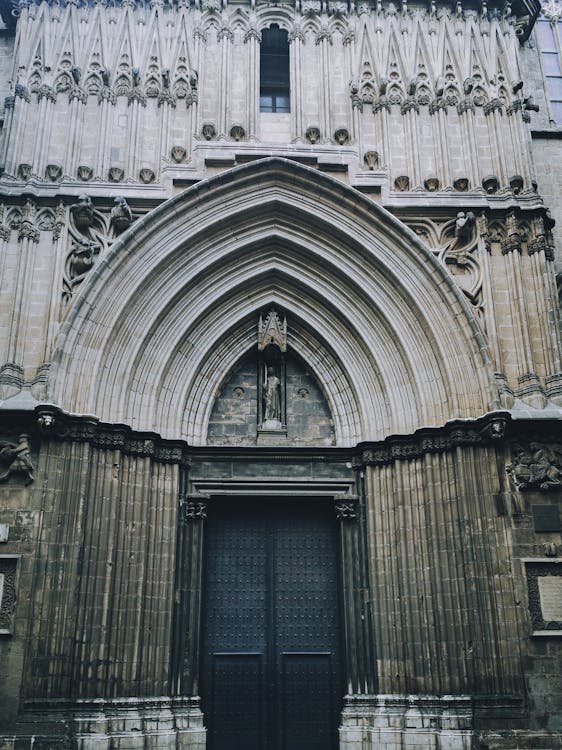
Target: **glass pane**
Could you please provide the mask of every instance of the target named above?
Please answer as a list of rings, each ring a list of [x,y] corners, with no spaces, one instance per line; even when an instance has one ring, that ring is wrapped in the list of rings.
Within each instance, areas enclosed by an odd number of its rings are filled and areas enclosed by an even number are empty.
[[[273,95],[260,95],[260,111],[265,112],[273,112]]]
[[[555,76],[561,74],[559,59],[557,53],[542,53],[543,70],[545,75],[550,75]]]
[[[280,112],[289,112],[290,108],[289,95],[277,95],[275,98],[275,111]]]
[[[562,77],[556,77],[554,78],[547,78],[546,81],[547,87],[547,91],[549,99],[558,100],[562,100]]]
[[[557,125],[562,126],[562,101],[557,101],[555,102],[551,102],[551,114],[553,119]]]
[[[540,51],[555,51],[556,47],[551,23],[547,20],[539,20],[537,23],[537,29]]]

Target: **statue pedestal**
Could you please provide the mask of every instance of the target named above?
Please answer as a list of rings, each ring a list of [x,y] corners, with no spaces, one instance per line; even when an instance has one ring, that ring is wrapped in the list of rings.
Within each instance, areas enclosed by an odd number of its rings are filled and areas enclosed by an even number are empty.
[[[279,420],[264,420],[258,429],[257,440],[257,444],[261,446],[274,445],[278,445],[287,442],[287,431]]]

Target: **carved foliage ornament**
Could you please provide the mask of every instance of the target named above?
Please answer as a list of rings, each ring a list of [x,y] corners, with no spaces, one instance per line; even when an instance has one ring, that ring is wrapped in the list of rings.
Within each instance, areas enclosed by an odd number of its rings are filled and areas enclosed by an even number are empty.
[[[125,199],[117,196],[114,201],[115,205],[109,214],[96,210],[89,195],[83,194],[78,197],[77,202],[70,207],[69,237],[70,243],[65,262],[62,299],[65,304],[69,303],[76,290],[96,262],[100,254],[106,250],[113,242],[118,234],[125,230],[133,222],[133,215]]]

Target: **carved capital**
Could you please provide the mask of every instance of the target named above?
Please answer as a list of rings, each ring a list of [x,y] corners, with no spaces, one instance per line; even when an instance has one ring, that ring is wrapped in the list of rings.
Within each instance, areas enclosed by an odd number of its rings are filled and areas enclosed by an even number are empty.
[[[108,101],[112,104],[115,104],[117,98],[115,93],[109,86],[105,85],[101,89],[98,95],[98,102],[100,103],[103,101]]]
[[[486,116],[491,114],[496,111],[501,112],[503,107],[502,101],[498,98],[493,98],[488,102],[484,104],[483,109]]]
[[[128,104],[130,105],[134,102],[139,102],[141,106],[146,107],[146,97],[139,86],[133,88],[130,92],[128,96]]]
[[[475,112],[475,105],[473,99],[470,97],[468,97],[463,99],[458,103],[457,107],[457,111],[459,115],[464,114],[469,111]]]
[[[260,45],[262,38],[260,31],[255,27],[250,27],[245,33],[243,39],[244,43],[248,43],[249,41],[253,39]],[[289,41],[293,41],[290,38]]]
[[[334,496],[334,508],[337,519],[341,521],[350,520],[355,520],[357,517],[357,496],[348,494],[342,494]]]
[[[186,524],[204,520],[207,516],[209,496],[198,493],[180,497],[179,504],[179,519],[181,524]]]
[[[86,90],[76,84],[75,86],[72,86],[69,92],[69,102],[76,100],[83,104],[87,104],[87,98],[88,96]]]
[[[30,220],[22,220],[19,226],[18,233],[18,240],[28,239],[34,242],[38,242],[40,237],[39,231]]]
[[[17,83],[14,88],[14,94],[15,98],[20,98],[29,103],[31,98],[28,89],[22,84]]]
[[[388,97],[383,95],[378,98],[373,104],[373,113],[376,113],[380,111],[385,110],[390,113],[391,109],[390,101],[389,101]]]
[[[400,111],[401,111],[402,116],[408,112],[412,110],[419,114],[419,104],[417,100],[413,97],[407,97],[401,105]]]
[[[54,103],[56,100],[56,94],[55,90],[51,87],[43,83],[39,88],[37,92],[37,96],[39,101],[44,98]]]

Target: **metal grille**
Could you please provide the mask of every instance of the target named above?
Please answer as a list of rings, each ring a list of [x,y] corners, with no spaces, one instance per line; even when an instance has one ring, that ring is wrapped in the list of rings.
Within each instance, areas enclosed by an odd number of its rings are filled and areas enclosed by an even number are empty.
[[[208,520],[206,564],[202,691],[210,750],[327,750],[335,747],[341,689],[340,678],[336,544],[336,525],[330,509],[319,503],[234,502],[214,504]]]

